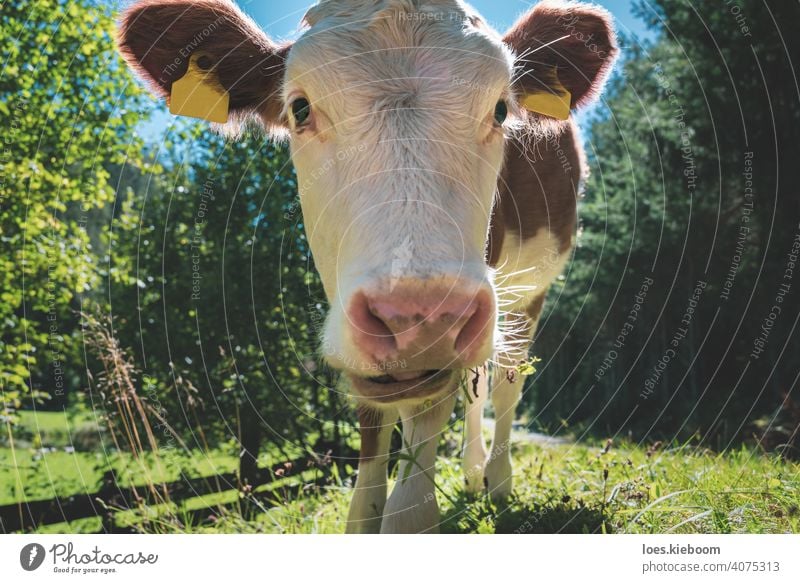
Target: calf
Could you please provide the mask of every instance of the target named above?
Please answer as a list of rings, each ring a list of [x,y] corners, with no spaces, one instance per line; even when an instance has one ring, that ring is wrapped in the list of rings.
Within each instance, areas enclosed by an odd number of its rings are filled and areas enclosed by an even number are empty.
[[[349,532],[434,532],[440,520],[434,492],[434,467],[438,439],[469,370],[478,375],[477,385],[468,387],[464,465],[467,490],[487,489],[497,498],[511,493],[512,473],[509,446],[511,424],[523,383],[514,370],[527,356],[548,287],[562,269],[571,251],[584,161],[569,111],[596,99],[617,52],[610,16],[598,6],[558,1],[540,2],[501,37],[461,0],[323,0],[305,14],[303,35],[293,44],[275,44],[233,4],[224,0],[139,0],[127,9],[120,23],[119,46],[126,60],[160,96],[167,96],[195,58],[201,57],[231,115],[226,131],[252,118],[276,136],[288,135],[299,182],[304,224],[330,307],[321,342],[326,362],[343,373],[356,400],[361,436],[360,464],[347,526]],[[406,451],[397,471],[400,477],[387,501],[387,465],[391,434],[399,417]],[[497,424],[488,457],[481,433],[482,410],[489,393],[486,362],[493,361],[492,399]]]

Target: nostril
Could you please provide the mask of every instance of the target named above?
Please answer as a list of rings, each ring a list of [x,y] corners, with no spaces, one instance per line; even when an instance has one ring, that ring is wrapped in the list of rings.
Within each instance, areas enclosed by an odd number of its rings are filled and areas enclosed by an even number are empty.
[[[397,347],[395,336],[380,313],[370,303],[367,297],[363,294],[358,294],[351,305],[350,316],[354,331],[361,341],[357,343],[371,346],[375,357],[381,359],[396,351]]]
[[[493,325],[493,304],[489,295],[484,293],[480,293],[473,304],[473,309],[471,313],[464,313],[468,318],[458,334],[455,344],[455,349],[458,354],[463,356],[478,349],[486,335],[487,328]]]

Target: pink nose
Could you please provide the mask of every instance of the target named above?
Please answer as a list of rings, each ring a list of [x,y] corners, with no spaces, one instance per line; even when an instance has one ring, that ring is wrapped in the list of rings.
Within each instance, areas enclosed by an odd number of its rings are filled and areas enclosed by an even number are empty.
[[[479,364],[487,357],[494,324],[494,303],[491,288],[483,286],[468,293],[457,291],[468,287],[456,285],[447,287],[427,286],[421,288],[413,283],[395,285],[393,292],[377,294],[357,293],[351,304],[349,313],[354,343],[368,359],[380,362],[403,359],[409,368],[431,369],[454,368]]]

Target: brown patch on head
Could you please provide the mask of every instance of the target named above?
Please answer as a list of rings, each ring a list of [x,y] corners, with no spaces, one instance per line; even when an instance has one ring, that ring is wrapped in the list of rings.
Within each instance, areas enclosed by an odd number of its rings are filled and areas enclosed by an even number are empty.
[[[234,3],[222,0],[139,0],[126,9],[120,18],[117,42],[122,55],[131,68],[145,80],[155,94],[161,97],[168,97],[173,82],[185,75],[191,54],[197,51],[207,53],[222,85],[229,92],[231,113],[241,115],[259,113],[269,126],[278,126],[280,122],[281,101],[278,91],[283,78],[284,61],[291,45],[273,43],[252,20],[239,10]]]

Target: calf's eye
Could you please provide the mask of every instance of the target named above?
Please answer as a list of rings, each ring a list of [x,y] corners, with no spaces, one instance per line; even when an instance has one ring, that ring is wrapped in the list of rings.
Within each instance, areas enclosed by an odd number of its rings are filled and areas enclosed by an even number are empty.
[[[308,100],[302,97],[292,101],[291,106],[292,114],[297,125],[303,125],[308,119],[311,112],[311,106]]]
[[[508,108],[506,102],[503,100],[498,101],[495,107],[494,116],[495,121],[500,125],[502,125],[506,119],[508,114]]]

